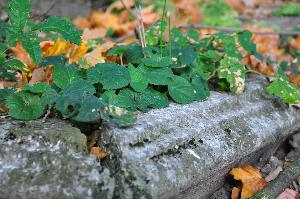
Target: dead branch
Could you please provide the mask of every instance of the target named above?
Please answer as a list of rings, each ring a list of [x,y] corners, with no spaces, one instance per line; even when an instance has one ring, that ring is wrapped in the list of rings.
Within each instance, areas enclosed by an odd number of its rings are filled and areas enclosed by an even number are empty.
[[[227,32],[236,32],[245,30],[247,29],[233,27],[217,26],[208,25],[204,24],[181,24],[183,25],[178,25],[177,28],[182,28],[187,29],[191,28],[192,29],[204,29],[217,30]],[[270,32],[254,31],[250,31],[254,34],[261,35],[285,35],[296,36],[300,35],[300,32],[294,31],[288,31]]]

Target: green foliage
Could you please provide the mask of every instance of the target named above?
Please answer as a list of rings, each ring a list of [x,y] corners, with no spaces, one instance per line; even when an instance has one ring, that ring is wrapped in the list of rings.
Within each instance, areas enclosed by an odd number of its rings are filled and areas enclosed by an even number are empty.
[[[240,45],[250,54],[255,56],[258,59],[262,61],[263,61],[263,57],[258,53],[256,49],[256,45],[252,42],[251,43],[252,34],[251,32],[246,30],[238,33],[238,37]]]
[[[204,16],[204,20],[203,22],[204,24],[222,26],[237,26],[237,27],[241,26],[241,22],[237,19],[238,15],[237,12],[232,9],[228,4],[224,3],[220,0],[213,0],[207,1],[201,0],[201,2],[206,2],[201,6],[201,10]]]
[[[299,3],[295,3],[289,2],[291,3],[287,3],[284,5],[279,9],[274,13],[278,16],[298,16],[300,13],[300,5]]]
[[[69,40],[71,42],[75,44],[80,45],[81,41],[81,31],[80,31],[72,24],[64,19],[56,17],[50,17],[47,19],[33,28],[34,30],[38,30],[42,31],[46,33],[52,32],[56,32],[60,34],[65,40]]]
[[[8,12],[9,20],[10,24],[6,28],[6,43],[11,46],[15,45],[17,41],[22,41],[23,47],[29,54],[35,63],[39,63],[41,57],[40,40],[35,31],[42,31],[46,33],[53,32],[59,33],[64,39],[77,44],[81,44],[81,32],[73,25],[69,22],[63,19],[56,17],[50,17],[41,23],[37,24],[29,20],[30,8],[30,0],[11,0],[8,6]]]
[[[255,44],[251,42],[252,33],[248,31],[233,33],[217,33],[209,37],[201,39],[196,31],[190,29],[185,33],[175,28],[169,31],[170,40],[167,44],[162,42],[162,35],[166,30],[167,25],[165,16],[146,32],[147,47],[142,48],[139,44],[135,43],[125,46],[117,46],[109,51],[108,56],[120,56],[121,64],[111,63],[97,64],[93,67],[86,69],[80,69],[77,64],[69,65],[66,56],[52,56],[41,59],[40,41],[35,31],[52,32],[59,33],[63,38],[77,44],[81,43],[80,32],[66,20],[55,17],[51,17],[39,24],[35,24],[29,20],[30,5],[28,0],[12,0],[9,5],[9,16],[10,22],[7,26],[0,23],[0,27],[5,28],[5,34],[0,34],[0,40],[5,39],[6,43],[0,47],[0,77],[8,81],[16,76],[8,71],[21,71],[25,68],[23,64],[16,60],[5,60],[7,46],[13,46],[20,40],[32,59],[42,67],[53,67],[52,83],[38,83],[31,85],[27,84],[23,86],[21,91],[16,93],[13,89],[0,89],[0,112],[6,105],[9,109],[9,113],[14,119],[29,120],[40,118],[46,109],[54,108],[63,118],[78,122],[99,122],[100,120],[123,127],[133,124],[136,120],[136,111],[145,112],[152,108],[163,108],[168,106],[171,101],[182,104],[205,100],[209,97],[211,89],[216,89],[230,91],[239,95],[244,91],[247,68],[241,64],[242,57],[241,48],[262,61],[263,57],[257,52]],[[300,102],[300,93],[296,86],[290,84],[284,72],[280,69],[273,82],[267,89],[268,93],[281,97],[283,101],[290,104]],[[240,25],[235,19],[236,15],[229,7],[217,0],[212,0],[207,5],[204,14],[214,16],[205,22],[215,25]]]
[[[38,118],[42,116],[44,112],[44,108],[43,108],[41,100],[38,96],[31,93],[27,91],[22,91],[15,94],[9,96],[6,100],[6,105],[7,105],[9,109],[9,113],[13,118],[23,120],[33,120]]]
[[[54,70],[52,75],[54,83],[60,88],[62,89],[66,87],[67,85],[81,77],[80,76],[79,71],[77,67],[73,65],[66,66],[62,65],[56,65],[54,68]]]
[[[98,64],[94,67],[87,70],[87,74],[88,80],[92,82],[93,83],[100,83],[102,84],[104,89],[117,89],[122,88],[126,86],[130,83],[130,74],[127,68],[124,67],[120,65],[111,63],[106,63],[102,64]]]
[[[31,7],[30,5],[30,1],[28,0],[12,0],[8,5],[8,14],[10,21],[11,26],[18,32],[21,33],[23,33],[25,27],[29,19],[29,15]]]
[[[176,102],[182,104],[187,104],[193,101],[194,101],[196,92],[191,84],[185,79],[179,76],[173,76],[173,77],[169,83],[168,86],[169,91],[170,95],[174,100]]]
[[[300,102],[300,94],[299,90],[297,86],[289,82],[287,77],[283,70],[280,68],[279,68],[274,80],[273,81],[267,88],[267,93],[271,94],[269,95],[274,95],[280,97],[283,101],[284,102],[288,104],[295,104]]]

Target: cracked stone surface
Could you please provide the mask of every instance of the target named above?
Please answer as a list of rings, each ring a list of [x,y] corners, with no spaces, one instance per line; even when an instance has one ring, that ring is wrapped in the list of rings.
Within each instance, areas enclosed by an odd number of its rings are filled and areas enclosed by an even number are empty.
[[[268,157],[273,153],[280,142],[285,138],[300,128],[300,111],[290,108],[283,104],[276,98],[265,94],[264,89],[267,82],[262,78],[252,77],[249,81],[246,91],[243,95],[237,96],[232,94],[213,92],[208,100],[203,102],[196,102],[186,105],[171,104],[167,109],[153,110],[145,114],[140,114],[136,125],[129,128],[123,128],[105,127],[102,134],[101,145],[111,154],[108,163],[111,169],[115,171],[114,176],[120,188],[115,190],[115,194],[122,198],[208,198],[213,191],[221,187],[225,176],[232,167],[245,163],[252,162],[262,157]]]
[[[100,163],[93,157],[89,155],[86,150],[86,137],[78,129],[74,128],[68,123],[58,120],[48,120],[45,124],[39,121],[25,122],[9,120],[0,121],[0,198],[10,199],[26,198],[30,199],[47,198],[112,198],[114,186],[114,180],[109,177],[109,170],[101,168]]]

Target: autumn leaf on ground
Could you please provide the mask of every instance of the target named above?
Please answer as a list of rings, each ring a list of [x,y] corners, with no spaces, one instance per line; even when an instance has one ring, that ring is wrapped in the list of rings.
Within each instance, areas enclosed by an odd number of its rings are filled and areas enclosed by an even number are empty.
[[[296,37],[298,38],[293,39],[289,42],[289,46],[292,48],[297,50],[300,51],[300,36]]]
[[[92,147],[90,153],[96,156],[97,158],[102,159],[103,159],[108,156],[108,153],[99,147]]]
[[[106,57],[104,56],[104,52],[105,53],[115,45],[113,42],[107,42],[94,48],[94,50],[84,56],[84,59],[88,67],[94,66],[98,63],[105,63],[106,61]]]
[[[257,192],[264,188],[267,184],[267,183],[263,178],[259,170],[256,169],[249,165],[247,165],[240,168],[233,168],[230,173],[233,176],[235,180],[240,180],[242,183],[242,188],[241,199],[246,199],[252,196]]]
[[[26,65],[27,68],[31,70],[35,68],[36,68],[36,66],[34,62],[31,58],[27,51],[24,49],[21,42],[18,42],[16,46],[16,47],[11,48],[12,52],[14,53],[17,59],[21,61],[24,65]]]

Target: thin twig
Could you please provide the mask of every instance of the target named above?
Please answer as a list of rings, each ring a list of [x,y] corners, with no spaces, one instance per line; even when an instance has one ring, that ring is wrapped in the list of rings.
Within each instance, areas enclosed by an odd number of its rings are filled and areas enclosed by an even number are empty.
[[[51,108],[50,106],[47,110],[47,111],[45,115],[42,120],[42,123],[45,123],[47,119],[51,112]]]
[[[133,16],[136,18],[137,18],[136,14],[128,7],[124,1],[125,0],[120,0],[120,1],[125,9]]]
[[[41,21],[43,21],[48,17],[48,13],[54,8],[57,0],[52,0],[50,7],[45,11],[44,12],[43,14],[36,15],[32,17],[32,19],[36,19],[40,18]]]
[[[135,33],[133,32],[131,33],[130,33],[126,35],[115,39],[114,42],[117,43],[121,43],[126,40],[132,37],[135,37]]]
[[[245,30],[247,29],[233,27],[217,26],[208,25],[204,24],[181,24],[183,25],[178,25],[177,28],[182,28],[186,29],[190,28],[195,29],[205,29],[218,30],[226,32],[236,32]],[[300,32],[294,31],[286,31],[272,32],[254,31],[250,31],[254,34],[259,35],[287,35],[296,36],[300,35]]]

